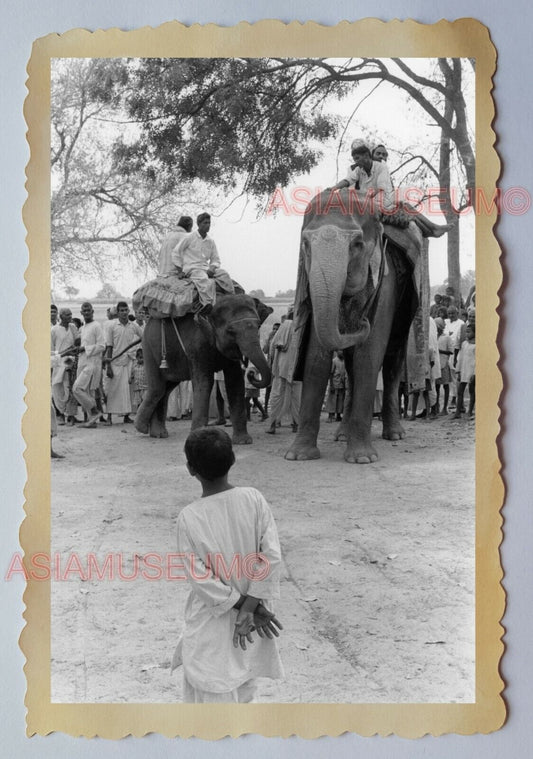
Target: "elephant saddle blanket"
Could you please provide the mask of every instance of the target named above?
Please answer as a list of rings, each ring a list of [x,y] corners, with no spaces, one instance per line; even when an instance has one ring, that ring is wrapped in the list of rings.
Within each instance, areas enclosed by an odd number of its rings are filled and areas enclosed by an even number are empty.
[[[170,317],[177,318],[181,317],[188,313],[193,313],[200,308],[200,304],[196,287],[189,278],[179,278],[176,274],[170,273],[165,275],[161,275],[139,287],[132,296],[132,304],[135,311],[145,307],[150,317],[162,319]],[[233,281],[235,293],[244,293],[244,290],[237,282]],[[222,290],[217,287],[217,294],[223,294]]]

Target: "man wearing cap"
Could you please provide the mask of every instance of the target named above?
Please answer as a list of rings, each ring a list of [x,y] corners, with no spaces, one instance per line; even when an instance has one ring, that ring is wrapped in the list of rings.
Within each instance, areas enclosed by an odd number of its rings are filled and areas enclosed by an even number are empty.
[[[410,205],[399,201],[394,196],[394,190],[389,171],[384,162],[388,156],[385,148],[385,156],[381,151],[379,160],[373,160],[373,153],[368,145],[361,139],[357,139],[352,142],[351,151],[354,162],[351,166],[346,178],[337,183],[332,189],[339,189],[353,185],[367,196],[377,198],[373,210],[384,211],[388,213],[390,223],[396,223],[401,222],[399,226],[408,226],[409,221],[414,222],[424,237],[440,237],[451,229],[450,225],[438,225],[432,222]],[[385,147],[380,144],[374,150]]]
[[[376,198],[374,208],[378,210],[389,210],[394,208],[394,190],[389,170],[383,161],[372,161],[372,153],[369,146],[362,139],[357,139],[352,142],[351,149],[352,158],[354,162],[351,166],[345,179],[336,184],[332,189],[341,189],[352,185],[366,196]]]

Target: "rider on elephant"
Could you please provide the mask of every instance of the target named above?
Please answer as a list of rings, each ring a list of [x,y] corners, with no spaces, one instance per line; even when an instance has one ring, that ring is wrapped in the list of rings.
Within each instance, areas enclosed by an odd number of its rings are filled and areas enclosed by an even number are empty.
[[[383,212],[383,223],[406,227],[413,221],[424,237],[440,237],[450,229],[449,225],[436,225],[411,206],[396,199],[390,173],[384,162],[388,156],[381,151],[377,155],[362,139],[357,139],[352,142],[351,150],[353,162],[346,177],[334,186],[333,190],[353,186],[367,196],[377,198],[377,208]],[[380,144],[376,147],[384,147]]]
[[[189,216],[180,216],[176,229],[169,233],[164,239],[160,249],[158,275],[163,276],[170,274],[175,268],[172,259],[172,252],[183,239],[185,235],[191,232],[193,227],[193,219]]]
[[[197,231],[185,235],[172,252],[172,260],[179,278],[188,278],[193,282],[198,292],[201,307],[200,314],[205,316],[211,311],[216,299],[216,283],[226,293],[231,294],[235,292],[233,283],[227,272],[221,268],[220,258],[214,241],[208,234],[211,223],[211,216],[207,213],[201,213],[197,218]]]

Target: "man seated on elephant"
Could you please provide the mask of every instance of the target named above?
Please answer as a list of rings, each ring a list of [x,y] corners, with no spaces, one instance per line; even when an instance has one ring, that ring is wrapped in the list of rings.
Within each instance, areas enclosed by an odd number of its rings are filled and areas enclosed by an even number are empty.
[[[394,190],[389,170],[383,161],[373,161],[371,151],[368,145],[361,139],[357,139],[352,142],[351,149],[352,158],[354,162],[350,167],[346,177],[334,186],[332,190],[353,186],[369,198],[375,198],[373,210],[386,211],[394,208]]]
[[[352,142],[351,150],[353,161],[346,178],[337,183],[332,190],[353,186],[365,195],[365,206],[368,198],[375,199],[370,207],[374,211],[379,211],[383,213],[383,222],[402,227],[408,227],[410,223],[414,223],[424,237],[440,237],[450,229],[450,225],[437,225],[409,204],[399,201],[395,194],[389,170],[379,156],[378,160],[373,160],[373,153],[368,145],[362,139],[357,139]]]
[[[159,263],[158,276],[164,276],[170,274],[174,269],[174,265],[172,259],[172,254],[177,245],[183,240],[184,236],[192,231],[193,225],[193,219],[189,216],[180,216],[177,227],[165,237],[162,243],[159,256]]]
[[[201,213],[197,218],[197,231],[189,233],[177,244],[172,253],[172,260],[179,276],[190,279],[194,284],[198,292],[201,308],[199,313],[206,316],[210,311],[216,300],[216,283],[226,293],[234,293],[233,283],[227,272],[221,268],[220,258],[214,241],[208,234],[212,220],[208,213]]]

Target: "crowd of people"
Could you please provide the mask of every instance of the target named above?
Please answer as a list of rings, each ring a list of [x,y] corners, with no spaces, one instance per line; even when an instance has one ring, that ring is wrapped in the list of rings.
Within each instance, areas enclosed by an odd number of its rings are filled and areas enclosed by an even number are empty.
[[[95,321],[92,303],[84,302],[80,309],[82,320],[73,316],[71,309],[51,306],[51,352],[52,435],[57,434],[57,425],[78,425],[84,428],[95,428],[99,425],[112,426],[113,420],[128,424],[141,404],[147,387],[142,349],[139,345],[147,316],[143,308],[132,314],[126,301],[119,301],[115,307],[108,308],[106,321],[101,324]],[[468,306],[448,287],[444,293],[437,293],[430,308],[427,366],[423,383],[410,377],[409,362],[407,358],[399,395],[400,414],[413,419],[452,414],[459,419],[464,412],[471,418],[475,405],[475,291],[469,295]],[[263,396],[249,381],[256,367],[246,361],[241,365],[244,375],[247,418],[257,415],[258,421],[270,420],[266,433],[274,435],[285,418],[295,433],[298,429],[301,391],[301,382],[292,380],[297,351],[293,328],[293,306],[275,322],[262,346],[272,371],[272,381]],[[330,378],[323,406],[327,422],[342,421],[348,386],[348,379],[342,351],[334,351]],[[167,416],[168,422],[192,419],[193,397],[192,383],[184,380],[169,394]],[[223,372],[215,374],[216,425],[231,425]],[[381,410],[382,380],[379,375],[374,410],[379,417]],[[423,400],[423,409],[417,414],[420,396]]]
[[[57,426],[64,424],[71,426],[78,425],[84,428],[97,428],[97,422],[109,426],[113,424],[113,416],[121,417],[124,424],[133,423],[131,416],[141,404],[146,387],[142,348],[138,348],[142,337],[146,314],[142,310],[133,315],[126,301],[119,301],[116,306],[108,308],[106,321],[102,324],[94,320],[94,308],[90,302],[83,302],[80,309],[82,320],[73,316],[70,308],[51,305],[51,384],[52,406],[52,438],[57,432]],[[52,449],[52,456],[59,456]]]

